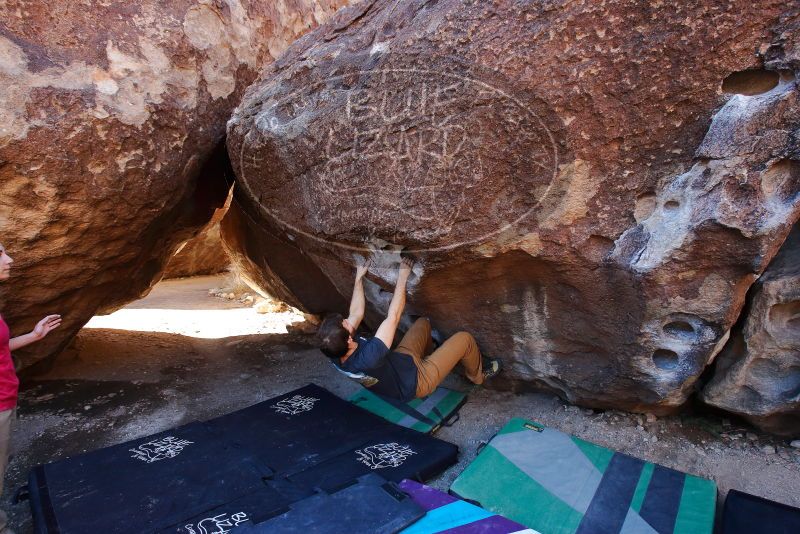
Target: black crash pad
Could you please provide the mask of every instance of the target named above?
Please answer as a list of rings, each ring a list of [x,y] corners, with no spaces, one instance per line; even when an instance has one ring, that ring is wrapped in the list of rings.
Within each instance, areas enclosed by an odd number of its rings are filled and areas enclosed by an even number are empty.
[[[202,423],[192,423],[165,432],[36,467],[30,474],[28,486],[36,533],[140,532],[155,531],[208,509],[208,503],[225,502],[244,496],[264,486],[262,478],[273,473],[257,462],[253,456],[225,441],[221,440]],[[279,501],[281,496],[274,494],[275,502]]]
[[[456,462],[458,447],[412,430],[394,425],[313,384],[207,422],[193,423],[151,436],[58,461],[33,469],[28,482],[36,534],[176,532],[188,533],[185,525],[222,514],[244,514],[253,522],[259,522],[298,501],[312,496],[319,491],[332,492],[364,474],[375,473],[394,483],[406,478],[424,481]]]
[[[252,521],[259,522],[284,512],[288,509],[293,500],[270,487],[264,485],[241,497],[203,511],[192,516],[185,516],[178,522],[160,530],[158,534],[209,534],[221,530],[225,532],[239,526],[246,521]]]
[[[730,490],[727,495],[723,511],[722,526],[722,534],[795,534],[800,533],[800,509],[735,490]]]
[[[242,524],[243,528],[236,530],[236,534],[265,534],[270,533],[301,534],[381,533],[390,534],[398,532],[425,516],[425,511],[394,484],[375,474],[367,474],[347,485],[332,492],[322,492],[291,505],[290,509],[283,513],[259,523],[249,522]]]
[[[387,421],[342,399],[318,386],[312,384],[283,395],[208,422],[209,426],[227,439],[246,449],[276,473],[274,480],[275,486],[289,480],[294,486],[307,489],[310,495],[314,488],[331,489],[369,472],[377,472],[388,481],[399,482],[406,477],[420,481],[428,479],[455,463],[458,450],[456,446]]]

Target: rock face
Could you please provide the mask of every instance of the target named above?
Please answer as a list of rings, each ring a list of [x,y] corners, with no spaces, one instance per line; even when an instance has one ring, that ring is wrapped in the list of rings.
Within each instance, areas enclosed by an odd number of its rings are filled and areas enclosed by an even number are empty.
[[[227,188],[219,170],[227,157],[223,146],[216,161],[211,156],[225,134],[225,123],[247,84],[254,80],[260,67],[280,54],[294,39],[325,19],[346,0],[290,0],[278,2],[250,0],[179,0],[167,3],[148,0],[126,3],[91,0],[84,2],[11,1],[0,4],[0,238],[17,261],[10,282],[1,286],[0,309],[14,332],[23,332],[46,313],[62,313],[64,325],[40,343],[16,354],[23,366],[60,349],[93,314],[119,306],[146,292],[178,245],[198,231],[224,201]]]
[[[230,262],[221,240],[219,222],[209,225],[196,236],[184,244],[169,261],[163,275],[164,279],[216,274],[225,271],[229,268]]]
[[[765,430],[784,435],[800,435],[800,225],[796,225],[783,247],[762,276],[751,289],[746,319],[717,359],[713,380],[704,388],[702,396],[705,402],[741,415]]]
[[[180,245],[174,255],[170,258],[163,275],[163,279],[215,274],[225,271],[230,267],[230,260],[221,240],[220,229],[220,222],[227,211],[231,197],[222,208],[216,209],[210,221],[196,236]]]
[[[239,186],[235,195],[236,215],[223,223],[223,234],[262,285],[307,312],[344,311],[351,291],[354,255],[375,254],[378,261],[367,282],[368,320],[373,326],[388,305],[397,255],[402,249],[419,259],[411,284],[409,314],[427,314],[444,335],[463,329],[473,331],[485,353],[505,359],[508,379],[555,389],[571,401],[587,405],[664,412],[681,405],[696,387],[696,380],[722,346],[741,309],[747,289],[766,266],[800,214],[798,57],[797,6],[781,1],[700,2],[687,5],[576,1],[562,4],[449,0],[367,0],[337,13],[331,21],[298,41],[250,87],[228,126],[228,148]]]

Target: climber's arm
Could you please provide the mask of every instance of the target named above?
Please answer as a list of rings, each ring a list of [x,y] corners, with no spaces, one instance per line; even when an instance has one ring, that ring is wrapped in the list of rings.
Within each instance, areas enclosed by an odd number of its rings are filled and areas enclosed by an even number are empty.
[[[406,296],[406,285],[414,262],[408,258],[403,258],[398,273],[398,277],[393,296],[388,310],[387,317],[381,324],[376,332],[375,337],[383,341],[387,348],[391,348],[394,336],[402,315],[405,304]]]
[[[355,332],[363,319],[365,310],[365,297],[363,285],[363,278],[367,273],[371,263],[371,259],[367,259],[362,264],[357,266],[353,291],[347,321],[352,328],[352,332]]]

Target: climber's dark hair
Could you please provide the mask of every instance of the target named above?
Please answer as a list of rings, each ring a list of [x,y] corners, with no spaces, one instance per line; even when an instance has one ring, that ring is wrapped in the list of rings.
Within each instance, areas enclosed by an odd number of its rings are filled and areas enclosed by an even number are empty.
[[[323,353],[330,358],[340,358],[346,354],[348,349],[348,341],[350,334],[342,325],[344,318],[340,313],[333,313],[326,316],[319,327],[317,333],[318,346]]]

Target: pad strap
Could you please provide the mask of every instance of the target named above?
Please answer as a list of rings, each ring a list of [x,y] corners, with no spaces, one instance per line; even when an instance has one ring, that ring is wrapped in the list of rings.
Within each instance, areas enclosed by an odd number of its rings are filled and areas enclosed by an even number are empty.
[[[414,418],[419,421],[434,427],[440,423],[431,419],[422,413],[413,408],[406,403],[393,398],[380,395],[379,397],[407,415]],[[435,406],[433,410],[438,417],[442,418],[441,414]]]

